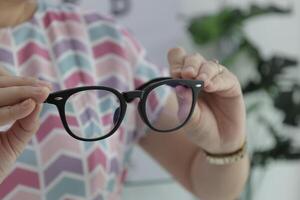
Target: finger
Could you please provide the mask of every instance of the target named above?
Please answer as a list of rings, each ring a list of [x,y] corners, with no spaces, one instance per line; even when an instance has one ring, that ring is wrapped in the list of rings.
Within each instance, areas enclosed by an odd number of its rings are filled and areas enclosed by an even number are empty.
[[[216,76],[211,80],[208,83],[207,87],[204,88],[205,91],[209,93],[215,93],[222,96],[232,97],[235,96],[243,94],[238,80],[235,75],[234,75],[228,70],[226,69],[225,68],[223,73]]]
[[[5,68],[0,66],[0,76],[9,76],[10,75],[9,72],[4,69]]]
[[[181,71],[181,77],[187,79],[191,79],[195,78],[198,74],[199,70],[201,66],[205,61],[205,60],[202,55],[198,54],[200,53],[194,53],[196,54],[189,55],[185,57],[184,64]]]
[[[34,110],[36,103],[31,99],[27,99],[22,102],[17,104],[13,106],[9,106],[3,107],[0,108],[0,126],[6,125],[19,119],[21,119],[27,116]]]
[[[28,116],[24,118],[19,120],[19,123],[17,123],[16,127],[20,128],[22,131],[27,132],[31,132],[37,129],[37,124],[39,120],[39,115],[41,111],[42,107],[42,104],[36,104],[35,108],[32,113]]]
[[[190,112],[193,99],[193,97],[192,90],[182,86],[177,86],[175,89],[177,98],[178,106],[178,111],[177,113],[179,121],[182,122],[187,118]]]
[[[31,98],[35,100],[37,103],[41,103],[45,101],[45,99],[49,96],[50,90],[46,87],[42,87],[22,86],[14,86],[12,87],[0,88],[0,92],[1,96],[0,101],[0,106],[6,106],[13,105],[22,101],[25,99]]]
[[[199,80],[203,80],[204,82],[204,87],[207,87],[208,82],[220,73],[220,67],[224,68],[226,68],[215,62],[211,61],[208,61],[203,63],[199,70],[197,78]]]
[[[185,50],[182,48],[173,48],[169,50],[168,55],[168,60],[170,67],[170,72],[172,77],[177,78],[181,78],[181,69],[184,63],[184,61],[186,54]]]
[[[50,83],[43,81],[37,79],[32,77],[27,77],[9,76],[4,76],[0,77],[0,88],[14,86],[31,86],[44,87],[48,87],[51,91],[52,89],[52,87]]]
[[[14,144],[17,151],[17,152],[21,152],[24,147],[31,138],[33,134],[35,134],[39,127],[39,115],[41,111],[42,107],[42,104],[36,104],[36,105],[33,111],[26,117],[15,122],[11,129],[7,132],[8,137],[10,137],[10,141]]]

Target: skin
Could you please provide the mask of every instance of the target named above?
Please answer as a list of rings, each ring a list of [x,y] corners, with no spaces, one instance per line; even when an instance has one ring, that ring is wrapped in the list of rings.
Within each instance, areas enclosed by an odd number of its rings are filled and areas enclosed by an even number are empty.
[[[248,176],[249,164],[248,156],[236,163],[220,166],[209,164],[204,156],[204,150],[211,153],[222,154],[234,152],[242,146],[245,140],[245,108],[240,85],[236,77],[225,68],[222,74],[218,73],[218,65],[214,62],[207,60],[199,54],[188,54],[181,48],[172,48],[168,54],[171,75],[175,78],[194,79],[205,80],[203,95],[199,97],[191,119],[185,127],[171,134],[161,134],[150,131],[145,138],[140,139],[140,146],[152,156],[165,168],[188,190],[203,200],[232,200],[238,197],[242,190]],[[5,132],[0,134],[0,183],[3,181],[31,138],[37,131],[39,127],[39,121],[38,117],[42,107],[42,103],[50,93],[52,87],[47,83],[31,78],[10,76],[0,65],[0,126],[15,123]],[[0,0],[0,27],[14,26],[30,18],[36,9],[35,1],[27,0]],[[169,96],[167,110],[175,106],[177,101],[175,96]],[[164,111],[159,118],[158,123],[167,123]]]
[[[224,154],[234,152],[242,146],[245,140],[245,108],[240,85],[236,77],[229,71],[226,68],[222,74],[218,74],[218,67],[216,63],[206,60],[199,54],[188,55],[182,48],[174,48],[169,51],[168,56],[171,75],[175,78],[194,79],[205,80],[204,94],[199,98],[192,117],[188,124],[174,134],[159,134],[152,131],[144,138],[140,142],[141,146],[161,164],[165,168],[188,190],[200,198],[206,200],[232,200],[237,198],[241,192],[247,179],[249,168],[249,160],[248,156],[238,162],[233,164],[220,166],[209,164],[205,157],[204,150],[211,153],[220,154]],[[171,121],[170,116],[166,118],[163,111],[158,123],[167,123],[166,119]],[[175,101],[174,99],[170,99],[169,102]]]

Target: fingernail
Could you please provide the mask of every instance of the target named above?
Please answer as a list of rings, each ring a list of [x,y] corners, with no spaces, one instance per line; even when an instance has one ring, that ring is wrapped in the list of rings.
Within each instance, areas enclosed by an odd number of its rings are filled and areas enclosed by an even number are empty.
[[[43,92],[48,91],[49,91],[49,88],[44,86],[40,87],[38,87],[34,88],[35,92],[39,94],[43,94]]]
[[[46,87],[50,89],[51,91],[52,89],[52,85],[49,83],[48,82],[39,80],[38,82],[37,80],[36,86],[41,87]]]
[[[181,68],[174,68],[176,69],[172,69],[171,72],[173,73],[177,73],[181,72]]]
[[[41,86],[33,88],[34,90],[34,92],[39,93],[41,93],[43,90],[44,86]]]
[[[184,68],[184,71],[188,72],[192,72],[190,73],[195,74],[195,70],[194,67],[190,66],[188,66]]]
[[[29,99],[25,100],[25,101],[21,103],[21,105],[23,108],[27,108],[31,103],[31,99]]]

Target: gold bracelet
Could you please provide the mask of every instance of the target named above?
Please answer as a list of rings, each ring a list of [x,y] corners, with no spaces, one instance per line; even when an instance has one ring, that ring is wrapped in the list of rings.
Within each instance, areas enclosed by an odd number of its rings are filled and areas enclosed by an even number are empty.
[[[206,156],[206,158],[210,164],[217,165],[223,165],[232,164],[237,162],[241,160],[245,157],[247,150],[246,145],[246,141],[241,148],[236,151],[232,153],[224,154],[212,154],[208,152],[204,151]]]

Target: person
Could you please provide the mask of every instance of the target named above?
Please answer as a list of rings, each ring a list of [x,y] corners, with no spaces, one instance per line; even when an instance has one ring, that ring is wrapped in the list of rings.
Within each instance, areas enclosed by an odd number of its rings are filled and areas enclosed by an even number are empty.
[[[44,103],[51,92],[86,85],[110,85],[121,91],[131,91],[148,81],[165,75],[163,70],[147,61],[143,48],[132,36],[128,30],[111,19],[95,12],[82,11],[79,7],[66,4],[56,5],[34,0],[0,0],[0,125],[2,129],[0,136],[0,199],[22,199],[26,200],[45,199],[49,200],[64,199],[120,199],[122,188],[126,175],[131,151],[134,144],[138,144],[172,174],[176,180],[197,197],[207,200],[231,200],[237,198],[242,191],[248,175],[249,159],[245,150],[246,137],[245,130],[245,108],[240,85],[236,77],[226,68],[215,61],[206,59],[198,53],[188,55],[183,48],[171,48],[167,55],[170,66],[169,74],[173,79],[198,80],[204,81],[203,91],[197,99],[191,117],[185,126],[169,134],[157,132],[147,127],[137,116],[136,107],[128,105],[125,121],[111,137],[95,142],[82,142],[69,136],[60,122],[60,116],[54,106]],[[154,123],[166,124],[173,120],[171,115],[166,116],[163,107],[174,106],[176,98],[167,92],[161,92],[150,103],[157,114]],[[76,107],[77,113],[87,108],[91,103],[86,103]],[[74,128],[83,129],[84,124],[73,123]],[[73,111],[69,110],[68,116],[73,116],[75,120],[79,120],[79,116],[73,115]]]

